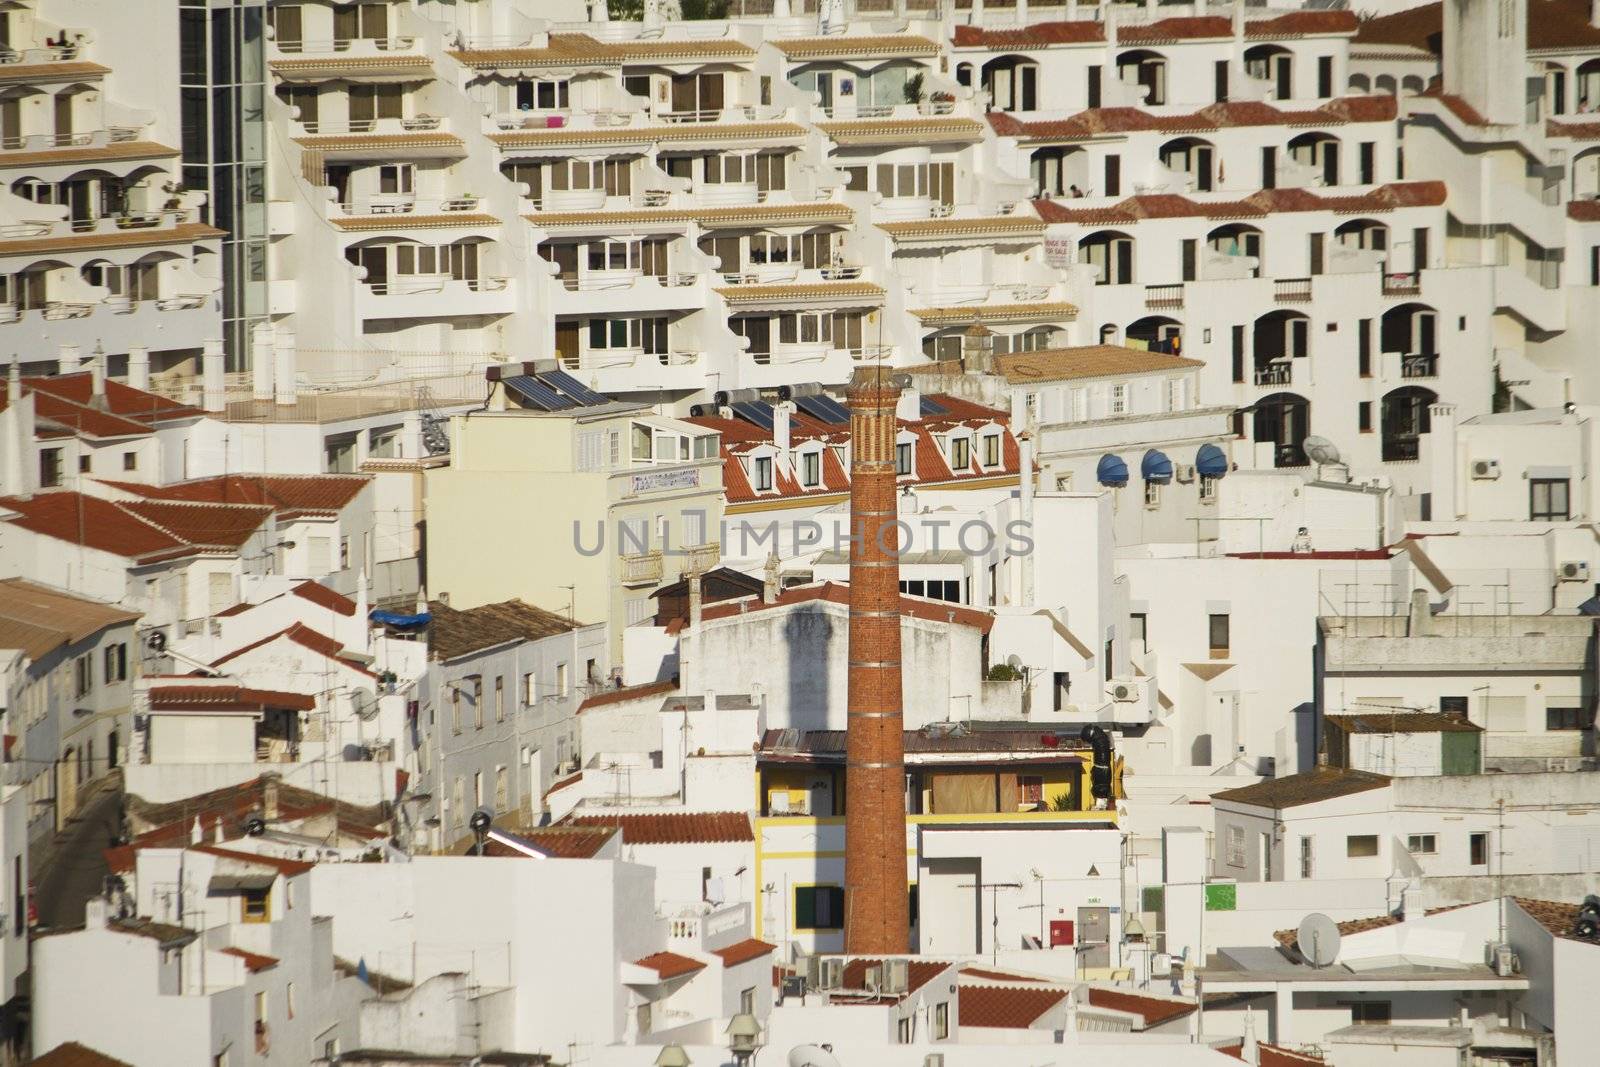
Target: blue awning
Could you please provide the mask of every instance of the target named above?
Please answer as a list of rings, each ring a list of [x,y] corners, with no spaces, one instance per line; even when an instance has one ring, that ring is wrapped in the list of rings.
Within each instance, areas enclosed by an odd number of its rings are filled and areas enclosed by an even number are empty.
[[[383,610],[374,610],[369,613],[369,620],[388,626],[399,627],[405,627],[427,625],[431,620],[431,613],[416,614],[400,613]]]
[[[1124,486],[1128,483],[1129,475],[1127,464],[1118,456],[1114,454],[1106,454],[1100,460],[1097,467],[1097,480],[1103,485],[1114,487]]]
[[[1162,452],[1154,448],[1145,453],[1141,463],[1141,475],[1146,482],[1165,483],[1172,481],[1174,471],[1172,461]]]
[[[1205,477],[1221,477],[1229,472],[1229,461],[1223,450],[1215,444],[1205,444],[1200,447],[1196,455],[1195,466],[1198,474]]]

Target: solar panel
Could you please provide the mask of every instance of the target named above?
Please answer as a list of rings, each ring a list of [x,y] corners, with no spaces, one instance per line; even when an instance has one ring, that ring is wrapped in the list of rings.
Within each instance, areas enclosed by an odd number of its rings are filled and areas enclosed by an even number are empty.
[[[503,385],[523,396],[533,406],[545,411],[556,411],[579,406],[575,400],[560,395],[543,382],[532,376],[521,375],[505,379]]]
[[[920,414],[924,416],[935,415],[942,415],[948,413],[948,408],[926,396],[920,398]]]
[[[602,405],[610,402],[610,398],[590,389],[565,371],[555,370],[539,374],[540,379],[576,401],[581,405]]]
[[[825,423],[834,424],[849,424],[850,414],[847,408],[829,396],[818,394],[796,397],[794,403],[801,410]]]
[[[770,430],[774,429],[773,411],[767,403],[759,401],[744,401],[732,404],[731,408],[735,414],[761,429]]]

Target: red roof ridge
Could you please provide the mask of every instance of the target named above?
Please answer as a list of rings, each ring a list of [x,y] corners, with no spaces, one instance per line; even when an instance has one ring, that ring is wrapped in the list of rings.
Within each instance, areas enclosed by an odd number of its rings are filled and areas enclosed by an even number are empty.
[[[243,959],[247,970],[253,974],[274,967],[280,962],[278,958],[253,952],[234,946],[220,948],[220,952]]]
[[[755,938],[748,938],[738,942],[712,951],[712,953],[720,958],[724,967],[732,967],[765,956],[776,950],[777,946]]]
[[[287,876],[293,876],[311,871],[316,864],[255,853],[223,848],[213,845],[195,844],[188,846],[188,850],[199,852],[224,859],[270,867]]]
[[[577,710],[579,713],[589,708],[669,693],[677,690],[678,684],[674,678],[625,687],[610,689],[591,695],[581,702]]]
[[[669,951],[659,951],[634,962],[635,965],[656,971],[659,979],[666,980],[690,974],[703,969],[707,966],[706,962]]]

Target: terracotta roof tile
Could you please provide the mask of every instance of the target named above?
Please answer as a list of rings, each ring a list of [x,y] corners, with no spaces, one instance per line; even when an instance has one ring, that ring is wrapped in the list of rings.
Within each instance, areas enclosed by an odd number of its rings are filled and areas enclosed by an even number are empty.
[[[831,603],[849,605],[849,586],[842,583],[824,582],[817,584],[789,587],[781,592],[773,604],[743,600],[719,603],[705,608],[702,617],[704,622],[822,600]],[[991,614],[957,604],[901,597],[900,614],[928,621],[968,626],[988,632],[994,621]]]
[[[140,617],[139,613],[126,611],[103,602],[48,588],[20,578],[0,579],[0,647],[21,649],[31,658],[37,660],[63,645],[76,643],[110,626],[134,622]]]
[[[908,962],[908,980],[905,995],[910,995],[951,968],[952,963],[911,958]],[[866,989],[866,975],[868,967],[882,963],[883,959],[871,958],[856,958],[847,960],[843,969],[843,989],[853,991]],[[903,995],[895,994],[889,999],[899,999]]]
[[[913,240],[952,237],[959,238],[993,236],[1043,236],[1044,222],[1040,218],[1025,214],[969,218],[943,218],[879,223],[877,227],[897,240]]]
[[[316,707],[315,698],[308,695],[250,688],[234,685],[225,686],[209,685],[152,685],[148,691],[151,710],[159,711],[259,711],[264,708],[310,711]]]
[[[297,584],[289,592],[319,606],[347,617],[354,617],[358,607],[354,601],[315,581],[308,580]]]
[[[1104,377],[1178,372],[1202,366],[1203,361],[1162,353],[1104,344],[1058,349],[1044,349],[998,356],[995,360],[997,371],[1013,383],[1060,381]]]
[[[1301,1053],[1264,1042],[1258,1042],[1257,1067],[1326,1067],[1327,1062],[1324,1058]],[[1217,1051],[1243,1061],[1242,1044],[1217,1047]]]
[[[991,29],[975,26],[956,26],[952,42],[958,48],[984,48],[1001,51],[1034,49],[1062,45],[1098,43],[1105,41],[1103,27],[1098,21],[1084,19],[1039,23],[1020,29]]]
[[[757,303],[767,301],[802,300],[822,302],[857,301],[874,305],[881,303],[885,295],[884,288],[873,283],[854,281],[841,281],[778,285],[744,285],[715,288],[716,292],[731,304]]]
[[[228,505],[162,500],[135,500],[119,502],[117,506],[126,512],[145,520],[193,545],[234,549],[242,547],[272,516],[272,508],[262,505]]]
[[[447,148],[465,150],[465,142],[456,135],[439,131],[417,131],[419,132],[318,135],[299,136],[292,139],[307,151],[324,151],[355,150]]]
[[[818,122],[816,127],[837,144],[848,145],[914,143],[973,142],[982,141],[985,126],[976,119],[948,116],[928,116],[902,119],[884,118]]]
[[[198,222],[187,222],[168,227],[152,227],[79,234],[52,235],[0,240],[0,256],[14,256],[90,250],[179,244],[224,237],[225,231]],[[15,161],[6,156],[2,162],[9,164]]]
[[[50,82],[62,80],[97,79],[110,72],[110,68],[95,62],[84,60],[59,60],[33,63],[11,63],[0,65],[0,84]]]
[[[800,140],[806,136],[806,128],[794,122],[747,122],[677,123],[622,127],[555,127],[542,129],[505,131],[488,134],[488,138],[509,153],[521,149],[534,149],[580,144],[637,144],[716,141]]]
[[[578,707],[579,712],[602,706],[669,694],[677,690],[677,681],[669,679],[622,688],[608,689],[596,693],[586,698]]]
[[[1209,15],[1205,16],[1174,17],[1159,19],[1148,23],[1117,26],[1117,45],[1162,43],[1171,41],[1228,38],[1232,36],[1232,21],[1229,17]]]
[[[87,370],[67,374],[42,377],[23,377],[23,391],[49,395],[72,404],[93,406],[112,415],[154,426],[170,420],[196,418],[205,414],[202,410],[157,394],[136,389],[112,379],[105,380],[103,395],[98,403],[93,399],[93,374]]]
[[[974,978],[988,981],[1041,983],[1049,981],[1042,977],[1023,975],[983,968],[970,966],[964,968],[959,972],[961,976]]]
[[[287,76],[314,76],[324,74],[334,77],[368,74],[379,75],[409,74],[422,78],[432,78],[432,63],[428,56],[420,54],[390,54],[371,56],[288,57],[269,61],[269,68],[276,73]]]
[[[1600,46],[1600,29],[1590,23],[1590,8],[1586,0],[1531,0],[1527,5],[1527,47],[1530,53]],[[1364,45],[1380,44],[1409,46],[1437,55],[1442,53],[1442,3],[1430,3],[1388,15],[1362,20],[1354,39],[1356,43]]]
[[[713,951],[722,961],[724,967],[731,967],[764,957],[775,951],[777,946],[758,939],[750,938]]]
[[[111,1057],[89,1047],[76,1042],[66,1042],[46,1053],[29,1061],[30,1067],[133,1067],[125,1061]]]
[[[154,142],[136,140],[109,142],[103,145],[81,146],[70,146],[32,151],[6,152],[2,158],[7,168],[64,163],[110,162],[156,158],[172,158],[180,155],[180,150]]]
[[[256,641],[236,649],[213,661],[212,665],[217,666],[235,659],[249,652],[280,639],[289,640],[329,659],[339,660],[344,666],[370,676],[374,676],[372,671],[363,665],[343,657],[344,649],[340,642],[298,622],[289,627],[266,636]]]
[[[940,55],[940,44],[927,38],[906,34],[884,35],[860,35],[844,34],[816,37],[775,39],[771,43],[790,60],[807,61],[828,58],[874,57],[934,57]]]
[[[38,534],[134,560],[149,561],[191,554],[199,550],[172,533],[110,501],[74,492],[57,492],[36,495],[30,498],[0,498],[0,510],[17,512],[19,517],[8,520],[14,525]]]
[[[707,963],[668,951],[661,951],[635,961],[635,965],[653,970],[657,973],[659,980],[664,981],[694,973],[705,968]]]
[[[531,850],[550,858],[571,859],[592,859],[612,837],[613,832],[607,828],[542,827],[541,828],[516,834],[501,830],[494,830],[485,844],[484,854],[489,857],[510,858],[529,858],[526,850]],[[475,854],[475,846],[469,846],[467,854]]]
[[[1317,802],[1388,786],[1391,780],[1388,776],[1357,770],[1327,767],[1319,767],[1299,774],[1270,779],[1255,784],[1212,794],[1212,799],[1267,808],[1281,809]]]
[[[584,226],[685,223],[693,220],[708,228],[739,226],[849,224],[854,220],[854,213],[847,205],[833,202],[794,204],[767,204],[732,207],[651,208],[617,211],[558,212],[537,212],[523,216],[527,221],[545,228]]]
[[[1342,921],[1336,924],[1341,935],[1355,934],[1399,924],[1403,919],[1392,915],[1382,915]],[[1273,938],[1285,948],[1297,950],[1297,928],[1274,931]]]
[[[1461,718],[1446,714],[1398,710],[1394,713],[1371,711],[1352,714],[1331,713],[1325,716],[1326,724],[1350,733],[1445,733],[1449,732],[1482,733],[1483,728]]]
[[[1088,989],[1088,1003],[1093,1007],[1126,1012],[1138,1015],[1143,1019],[1142,1025],[1135,1029],[1146,1029],[1192,1013],[1197,1009],[1194,1001],[1178,1001],[1094,987]]]
[[[1393,121],[1399,105],[1393,96],[1382,94],[1336,98],[1314,108],[1293,110],[1260,101],[1231,101],[1212,104],[1190,114],[1160,115],[1135,107],[1092,108],[1064,119],[1024,121],[1002,112],[992,112],[987,117],[997,134],[1027,141],[1051,141],[1085,139],[1099,135],[1145,131],[1180,133],[1250,126],[1315,126],[1362,122]]]
[[[616,828],[622,831],[624,843],[630,845],[649,845],[746,842],[754,840],[748,815],[742,812],[706,812],[700,813],[671,812],[667,813],[570,815],[560,825],[568,826]]]
[[[1300,36],[1338,34],[1355,34],[1362,22],[1352,10],[1300,10],[1288,12],[1268,18],[1247,21],[1245,27],[1246,39],[1277,38]]]
[[[464,211],[430,214],[399,213],[341,217],[330,220],[335,228],[348,232],[385,231],[413,229],[478,228],[501,225],[501,219],[489,214]]]
[[[557,614],[516,599],[459,610],[437,601],[428,604],[432,619],[428,629],[429,656],[439,660],[451,660],[514,641],[534,641],[572,631],[581,625]]]
[[[231,946],[220,949],[222,953],[238,957],[244,961],[246,969],[251,973],[258,973],[275,967],[280,961],[275,957],[251,952],[241,948]]]
[[[1551,933],[1557,936],[1574,940],[1583,940],[1573,936],[1573,930],[1576,924],[1580,905],[1523,897],[1513,897],[1514,902],[1529,916]]]
[[[318,513],[331,517],[350,503],[373,481],[370,477],[362,475],[221,475],[164,485],[152,485],[112,481],[106,483],[124,491],[154,500],[235,505],[262,505],[270,507],[280,517]]]
[[[986,323],[1073,321],[1078,316],[1078,307],[1066,302],[1025,303],[982,305],[970,305],[913,309],[911,313],[925,325],[970,323],[981,320]]]
[[[1006,986],[986,986],[961,984],[958,993],[958,1019],[960,1027],[1026,1029],[1069,995],[1065,989]]]

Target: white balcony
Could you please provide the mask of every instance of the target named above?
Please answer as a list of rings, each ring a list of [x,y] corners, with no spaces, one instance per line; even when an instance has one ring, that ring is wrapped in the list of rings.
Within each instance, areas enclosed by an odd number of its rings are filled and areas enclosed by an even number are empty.
[[[455,279],[447,275],[401,275],[382,282],[360,284],[357,289],[356,309],[359,317],[365,319],[428,318],[510,314],[516,310],[515,286],[510,279],[499,277],[482,277],[474,279]]]
[[[197,213],[190,209],[179,209],[152,211],[130,211],[121,215],[84,219],[32,220],[0,223],[0,241],[54,238],[79,238],[90,235],[107,235],[133,231],[154,231],[196,221]],[[42,210],[57,211],[64,210],[57,206],[45,206]]]
[[[381,216],[401,216],[408,215],[427,216],[454,213],[471,213],[480,210],[484,199],[475,195],[463,195],[436,197],[421,197],[408,193],[379,193],[345,203],[330,202],[329,215],[330,219]],[[404,219],[396,219],[397,226],[404,226]]]
[[[337,57],[341,59],[364,58],[407,54],[424,55],[425,51],[421,42],[417,37],[400,35],[381,38],[326,38],[295,41],[273,41],[271,46],[272,58],[294,58],[315,59]]]
[[[702,275],[684,272],[672,272],[659,276],[630,270],[584,272],[559,278],[561,288],[552,299],[553,311],[559,315],[605,316],[644,312],[703,308],[706,299]]]
[[[336,136],[369,135],[390,136],[409,133],[446,131],[449,123],[443,116],[422,114],[409,117],[361,119],[294,121],[293,126],[296,136]]]
[[[0,304],[0,338],[10,337],[14,343],[53,351],[61,345],[77,345],[82,352],[91,352],[98,343],[113,351],[112,338],[141,338],[154,350],[199,349],[207,338],[218,336],[222,318],[215,294],[196,292],[138,301],[117,297],[88,300],[74,298],[50,301],[40,308],[18,309],[14,304]]]
[[[706,387],[705,355],[697,351],[672,351],[660,354],[648,353],[638,348],[585,352],[576,358],[562,358],[562,368],[580,378],[585,384],[599,392],[621,394],[638,391],[699,389]]]

